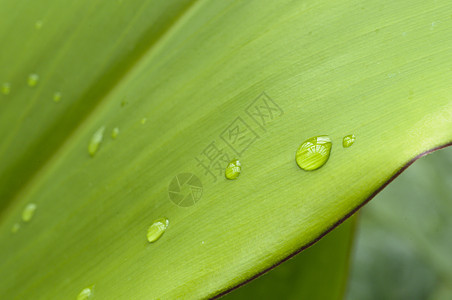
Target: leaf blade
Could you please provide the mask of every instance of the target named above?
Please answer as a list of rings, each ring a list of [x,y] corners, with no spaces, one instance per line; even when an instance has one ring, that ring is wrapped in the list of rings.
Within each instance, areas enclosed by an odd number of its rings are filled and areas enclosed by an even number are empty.
[[[357,207],[416,155],[450,141],[450,69],[442,63],[449,60],[452,34],[448,26],[432,30],[429,20],[435,18],[450,22],[446,13],[450,3],[441,0],[433,7],[422,1],[370,4],[363,13],[355,1],[302,3],[282,2],[272,7],[251,1],[226,3],[199,2],[153,51],[144,53],[138,63],[107,93],[105,87],[97,91],[95,75],[86,88],[102,95],[95,110],[72,121],[75,127],[59,122],[64,114],[55,110],[54,126],[37,133],[31,127],[55,106],[43,106],[25,128],[25,136],[19,135],[11,151],[20,153],[24,137],[36,139],[37,147],[26,147],[25,160],[2,156],[2,166],[10,160],[18,166],[3,175],[18,180],[33,168],[32,159],[50,151],[42,136],[49,137],[59,125],[57,148],[19,192],[2,180],[2,190],[16,195],[2,215],[1,231],[2,255],[9,259],[1,263],[1,270],[10,270],[16,265],[15,274],[2,284],[2,294],[16,296],[38,295],[49,298],[64,294],[76,295],[86,286],[96,285],[96,295],[102,298],[130,298],[157,297],[202,297],[213,296],[249,278],[310,243]],[[259,136],[240,156],[244,172],[233,186],[220,177],[214,183],[195,160],[213,140],[229,149],[221,134],[230,126],[242,121]],[[327,134],[334,140],[332,153],[327,165],[312,173],[302,172],[294,163],[294,153],[303,140],[318,134]],[[168,197],[168,186],[176,174],[190,171],[203,179],[203,196],[195,205],[187,208],[176,207]],[[264,90],[284,113],[265,126],[248,114],[247,110]],[[108,130],[118,127],[122,134],[114,141],[106,139],[93,160],[85,150],[93,133],[104,124]],[[161,241],[151,246],[146,243],[146,230],[152,221],[163,216],[169,217],[171,224]],[[38,210],[31,223],[13,236],[8,233],[25,203],[37,202]],[[2,133],[8,131],[8,123],[35,92],[22,87],[17,101],[4,115],[12,114],[0,126]],[[114,4],[99,16],[85,15],[88,24],[109,24],[111,11],[124,15]],[[356,134],[356,143],[349,149],[340,148],[342,136]],[[69,96],[82,112],[89,99],[82,99],[80,94]],[[77,59],[71,65],[78,76],[89,71],[78,69],[83,55],[75,53]],[[125,41],[120,47],[122,56],[128,54]],[[53,92],[54,87],[42,83],[43,88]],[[15,76],[22,77],[28,72],[19,70]],[[130,99],[128,104],[121,109],[120,102]],[[85,78],[71,80],[71,86]],[[400,19],[401,9],[408,15]],[[403,27],[408,34],[404,40]]]

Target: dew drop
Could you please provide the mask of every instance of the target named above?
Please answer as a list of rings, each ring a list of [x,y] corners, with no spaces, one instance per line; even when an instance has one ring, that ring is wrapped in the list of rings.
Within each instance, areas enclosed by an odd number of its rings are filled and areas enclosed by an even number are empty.
[[[143,117],[140,122],[143,126],[147,121],[147,118]]]
[[[10,94],[11,90],[11,86],[10,83],[3,83],[1,89],[2,94],[6,95]]]
[[[148,228],[147,234],[147,238],[150,243],[152,243],[158,240],[163,234],[167,228],[169,224],[169,220],[166,218],[162,218],[155,220],[152,225]]]
[[[77,300],[86,300],[90,298],[93,294],[92,288],[91,288],[87,287],[89,288],[84,288],[78,295],[76,299]]]
[[[35,29],[39,30],[41,29],[43,25],[43,21],[41,20],[39,20],[35,22]]]
[[[238,159],[234,159],[230,161],[225,171],[225,176],[226,178],[231,180],[235,179],[240,175],[241,171],[241,164],[239,160]]]
[[[30,74],[27,81],[28,85],[28,86],[33,87],[37,85],[39,80],[39,75],[35,74]]]
[[[104,132],[105,130],[105,126],[102,126],[95,132],[91,138],[91,139],[88,146],[88,150],[89,154],[93,157],[97,152],[102,141]]]
[[[20,224],[18,223],[16,223],[12,226],[11,231],[13,233],[19,232],[18,231],[20,228]]]
[[[62,94],[59,92],[55,92],[53,96],[53,101],[57,103],[60,102],[61,98],[62,98]]]
[[[119,133],[119,128],[117,127],[113,129],[111,135],[112,138],[115,139],[118,137]]]
[[[318,136],[308,139],[301,144],[296,153],[296,162],[300,168],[308,171],[315,170],[323,166],[327,161],[329,157],[332,146],[331,140],[328,136],[324,135],[322,136]]]
[[[28,203],[30,204],[27,204],[22,213],[22,219],[24,222],[28,222],[32,219],[35,212],[37,208],[37,205],[33,203]]]
[[[348,148],[348,147],[352,146],[355,141],[356,137],[354,134],[350,134],[352,135],[348,135],[343,138],[343,140],[342,144],[344,148]]]

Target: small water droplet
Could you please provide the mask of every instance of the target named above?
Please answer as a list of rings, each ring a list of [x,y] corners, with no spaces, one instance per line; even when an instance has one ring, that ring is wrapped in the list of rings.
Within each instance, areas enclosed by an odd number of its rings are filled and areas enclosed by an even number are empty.
[[[91,139],[88,146],[88,150],[89,154],[93,157],[96,153],[98,150],[101,143],[103,139],[103,135],[105,130],[105,126],[102,126],[95,132],[91,138]]]
[[[11,90],[11,86],[10,83],[3,83],[1,89],[2,94],[6,95],[10,94]]]
[[[29,222],[32,218],[37,208],[37,205],[33,203],[28,203],[30,204],[27,204],[22,213],[22,220],[25,222]]]
[[[42,28],[43,24],[44,24],[42,20],[39,20],[35,22],[35,29],[40,30]]]
[[[318,136],[308,139],[301,144],[296,153],[296,162],[300,168],[308,171],[317,169],[323,166],[327,161],[329,157],[332,146],[331,140],[328,136],[324,135],[322,136]]]
[[[86,300],[90,298],[93,294],[93,292],[92,288],[86,287],[88,288],[84,288],[78,295],[76,299],[77,300]]]
[[[348,147],[352,146],[355,141],[356,137],[354,134],[350,134],[352,135],[348,135],[343,138],[343,140],[342,144],[344,148],[348,148]]]
[[[119,134],[119,128],[117,127],[112,130],[111,137],[114,139],[116,139]]]
[[[166,218],[162,218],[155,220],[152,225],[148,228],[147,234],[147,238],[150,243],[152,243],[158,240],[163,234],[167,228],[169,224],[169,220]]]
[[[60,102],[61,98],[62,98],[62,94],[59,92],[55,92],[53,96],[53,101],[57,103]]]
[[[143,117],[140,122],[143,126],[147,121],[147,118]]]
[[[241,171],[241,164],[239,160],[238,159],[234,159],[232,160],[231,160],[226,168],[225,172],[225,176],[226,178],[231,180],[235,179],[240,175]]]
[[[16,223],[12,226],[11,231],[12,233],[16,233],[20,228],[20,224],[18,223]]]
[[[33,87],[37,85],[39,80],[39,75],[35,74],[30,74],[27,81],[28,85],[28,86]]]

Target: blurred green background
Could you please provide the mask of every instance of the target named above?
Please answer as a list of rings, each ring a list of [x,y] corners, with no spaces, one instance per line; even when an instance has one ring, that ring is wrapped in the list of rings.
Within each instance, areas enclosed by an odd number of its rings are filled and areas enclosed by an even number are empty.
[[[252,298],[267,299],[341,299],[354,300],[409,299],[452,300],[452,146],[435,152],[418,160],[361,209],[357,217],[345,222],[313,246],[259,278],[227,295],[222,299],[248,299]]]

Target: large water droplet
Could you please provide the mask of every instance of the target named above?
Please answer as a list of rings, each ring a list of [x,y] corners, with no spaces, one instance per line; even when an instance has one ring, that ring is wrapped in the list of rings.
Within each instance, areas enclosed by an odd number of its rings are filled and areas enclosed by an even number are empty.
[[[328,136],[325,135],[313,137],[303,142],[298,149],[296,153],[296,161],[299,167],[303,169],[308,171],[317,169],[323,166],[327,161],[329,157],[332,145],[331,139]]]
[[[105,130],[105,126],[102,126],[95,132],[91,138],[91,139],[88,146],[88,151],[91,156],[94,156],[98,150],[101,143],[103,139],[103,135]]]
[[[116,139],[119,134],[119,128],[117,127],[112,130],[111,137],[114,139]]]
[[[348,148],[348,147],[352,146],[355,141],[356,137],[354,134],[350,134],[352,135],[348,135],[343,138],[343,143],[342,143],[344,148]]]
[[[28,86],[32,87],[36,86],[39,80],[39,75],[35,74],[30,74],[27,81]]]
[[[37,208],[37,205],[33,203],[28,203],[30,204],[27,204],[22,213],[22,220],[25,222],[29,222],[32,218]]]
[[[78,295],[76,299],[77,300],[86,300],[90,298],[93,294],[92,288],[84,288]]]
[[[3,83],[1,89],[2,94],[6,95],[10,94],[11,90],[11,86],[10,83]]]
[[[240,175],[241,171],[241,164],[239,160],[237,159],[233,159],[228,165],[226,168],[225,172],[225,176],[226,178],[231,180],[235,179]]]
[[[59,103],[62,97],[62,94],[59,92],[55,92],[53,96],[53,101],[57,103],[58,101]]]
[[[167,228],[169,224],[169,220],[166,218],[162,218],[155,220],[152,225],[148,228],[147,234],[147,238],[150,243],[152,243],[158,240],[163,234]]]

